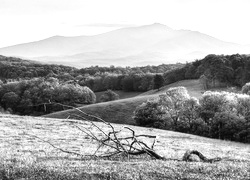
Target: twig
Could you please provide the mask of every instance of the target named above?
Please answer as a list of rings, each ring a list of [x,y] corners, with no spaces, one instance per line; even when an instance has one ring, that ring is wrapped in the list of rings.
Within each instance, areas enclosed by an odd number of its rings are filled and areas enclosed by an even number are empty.
[[[70,154],[72,154],[83,157],[83,156],[87,156],[85,155],[83,155],[79,153],[72,151],[65,150],[56,146],[48,141],[45,140],[35,135],[32,135],[27,133],[23,131],[23,134],[26,135],[30,137],[34,137],[44,142],[49,144],[50,145],[54,148],[61,151],[62,152]]]

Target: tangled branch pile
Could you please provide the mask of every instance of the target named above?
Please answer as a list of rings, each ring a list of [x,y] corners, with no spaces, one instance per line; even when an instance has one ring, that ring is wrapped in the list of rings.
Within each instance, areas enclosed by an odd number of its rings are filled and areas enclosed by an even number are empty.
[[[91,123],[91,127],[81,126],[81,123],[73,121],[70,121],[72,125],[92,139],[99,143],[97,148],[93,155],[99,157],[111,157],[115,155],[120,155],[127,156],[128,158],[132,155],[136,155],[147,154],[151,157],[157,159],[165,159],[153,150],[155,144],[156,136],[144,134],[137,135],[133,129],[129,127],[124,127],[120,130],[116,130],[112,124],[96,116],[87,114],[79,109],[74,108],[83,114],[85,116],[80,116],[82,119]],[[96,124],[96,123],[85,118],[86,116],[96,120],[103,123],[108,127],[109,131],[106,132]],[[94,134],[92,130],[93,126],[99,132],[98,135]],[[149,140],[147,139],[151,139],[151,145],[149,145],[145,142]],[[102,149],[106,149],[103,153]],[[68,118],[72,116],[71,114]]]

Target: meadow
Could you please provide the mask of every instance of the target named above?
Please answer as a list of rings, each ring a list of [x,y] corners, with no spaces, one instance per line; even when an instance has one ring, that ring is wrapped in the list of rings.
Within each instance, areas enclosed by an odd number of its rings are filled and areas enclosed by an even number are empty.
[[[125,157],[121,157],[117,159],[98,158],[94,158],[90,156],[95,150],[98,145],[82,132],[76,129],[70,122],[77,120],[57,119],[40,117],[18,116],[1,114],[0,117],[0,175],[2,179],[96,179],[144,179],[184,179],[240,179],[245,180],[250,179],[250,145],[246,144],[212,139],[181,133],[150,128],[145,128],[128,125],[131,128],[135,130],[136,134],[148,134],[157,136],[156,144],[154,149],[157,153],[166,158],[166,160],[156,160],[152,159],[146,155],[136,156],[131,156],[129,160]],[[214,163],[194,162],[188,162],[182,161],[182,156],[188,150],[197,150],[203,153],[207,157],[212,158],[219,157],[223,160]],[[76,152],[87,156],[82,157],[62,152],[43,141],[48,141],[57,147],[66,150]],[[95,123],[103,130],[108,132],[108,128],[103,123],[97,122]],[[93,128],[89,122],[81,121],[82,126],[89,128]],[[113,124],[114,128],[118,130],[125,125]],[[98,136],[99,131],[91,131]],[[33,137],[34,135],[40,138]]]

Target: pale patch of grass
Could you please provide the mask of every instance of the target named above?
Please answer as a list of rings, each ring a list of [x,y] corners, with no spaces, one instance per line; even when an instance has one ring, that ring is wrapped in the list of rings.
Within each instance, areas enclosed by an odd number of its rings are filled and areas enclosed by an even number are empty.
[[[27,133],[35,135],[43,139],[48,141],[61,148],[85,154],[92,154],[96,148],[96,144],[79,131],[64,120],[4,115],[0,115],[0,179],[4,177],[11,179],[104,179],[145,179],[149,180],[154,179],[240,179],[250,179],[250,145],[240,143],[211,139],[187,134],[141,127],[131,126],[137,134],[148,134],[157,136],[157,141],[155,145],[155,151],[170,160],[163,161],[157,160],[153,160],[146,156],[133,157],[129,160],[125,158],[116,159],[112,160],[83,158],[56,150],[48,144],[36,138],[24,134]],[[222,161],[214,163],[191,162],[185,162],[181,161],[182,157],[186,150],[192,150],[194,149],[199,151],[209,158],[222,157]],[[96,123],[106,132],[109,128],[101,123]],[[115,129],[120,129],[122,125],[114,124]],[[88,122],[83,122],[85,127],[90,127]],[[93,128],[93,132],[97,134],[100,133]]]
[[[199,80],[182,80],[162,87],[158,90],[151,90],[141,94],[140,96],[143,96],[156,94],[158,95],[166,92],[169,88],[174,87],[182,86],[186,88],[190,96],[195,97],[199,99],[204,91],[203,87],[200,83]]]

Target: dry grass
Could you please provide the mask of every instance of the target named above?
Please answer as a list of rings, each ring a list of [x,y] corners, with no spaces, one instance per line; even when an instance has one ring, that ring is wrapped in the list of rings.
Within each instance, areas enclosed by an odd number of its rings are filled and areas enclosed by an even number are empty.
[[[15,116],[7,115],[0,115],[0,176],[11,179],[109,179],[149,179],[231,179],[250,179],[250,145],[246,144],[217,140],[197,136],[174,132],[154,129],[130,126],[139,134],[149,134],[158,136],[155,148],[156,152],[167,158],[177,160],[168,160],[164,161],[156,160],[152,160],[145,156],[137,157],[132,157],[130,161],[126,159],[116,160],[107,160],[102,159],[96,160],[87,158],[83,159],[79,157],[61,152],[55,149],[48,144],[43,142],[38,139],[25,135],[25,133],[33,134],[49,141],[59,147],[84,154],[92,154],[97,146],[89,138],[72,126],[65,120]],[[192,162],[192,163],[180,161],[185,151],[195,149],[201,152],[209,158],[216,157],[223,157],[222,162],[212,163]],[[104,130],[108,130],[104,124],[97,123]],[[90,124],[87,122],[83,122],[87,128]],[[122,125],[114,125],[118,130]]]

